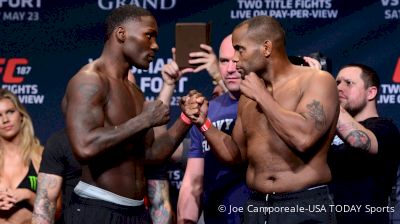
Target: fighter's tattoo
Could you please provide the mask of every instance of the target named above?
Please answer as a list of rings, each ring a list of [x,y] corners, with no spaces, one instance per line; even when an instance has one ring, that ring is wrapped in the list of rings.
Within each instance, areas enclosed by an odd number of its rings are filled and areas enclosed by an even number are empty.
[[[98,93],[99,89],[99,87],[95,85],[92,85],[84,83],[79,86],[79,91],[82,95],[84,100],[90,100],[94,95]]]
[[[36,194],[35,204],[33,214],[33,223],[50,224],[54,223],[54,218],[57,204],[57,200],[53,201],[49,200],[49,190],[53,190],[58,185],[60,181],[50,175],[46,174],[40,173],[38,179],[38,188]]]
[[[169,205],[169,202],[168,181],[164,180],[148,180],[148,194],[151,206],[150,211],[151,217],[154,224],[161,224],[172,223],[172,211],[168,208],[164,207],[167,201]]]
[[[346,142],[347,142],[354,147],[360,149],[367,151],[369,151],[371,147],[371,141],[367,134],[364,132],[360,130],[352,130],[345,138]]]
[[[315,121],[315,126],[318,130],[322,130],[325,127],[326,123],[326,118],[322,104],[318,101],[317,100],[313,100],[312,103],[311,103],[305,106],[309,109],[308,113]]]
[[[352,122],[341,122],[339,119],[337,125],[337,130],[341,133],[347,132],[351,132],[352,130],[357,129],[357,126]]]

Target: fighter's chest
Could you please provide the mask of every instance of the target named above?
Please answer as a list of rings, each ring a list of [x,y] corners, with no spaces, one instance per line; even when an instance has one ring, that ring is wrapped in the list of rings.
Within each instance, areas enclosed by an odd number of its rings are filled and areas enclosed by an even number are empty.
[[[298,105],[301,99],[301,92],[297,89],[288,89],[285,91],[277,91],[272,95],[273,99],[272,101],[266,100],[258,104],[256,101],[251,101],[246,104],[244,110],[242,110],[241,118],[242,124],[245,134],[249,134],[251,137],[255,133],[261,133],[266,130],[271,130],[271,120],[278,120],[283,113],[283,111],[296,111]]]
[[[107,115],[110,119],[115,120],[124,121],[136,116],[141,113],[143,109],[144,97],[140,90],[136,88],[132,88],[128,86],[121,85],[117,86],[112,86],[105,106],[105,110]]]

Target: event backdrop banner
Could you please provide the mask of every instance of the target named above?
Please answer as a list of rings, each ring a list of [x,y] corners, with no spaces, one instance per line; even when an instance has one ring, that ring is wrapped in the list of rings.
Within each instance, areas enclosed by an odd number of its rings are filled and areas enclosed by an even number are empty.
[[[174,45],[174,30],[176,22],[211,22],[211,46],[218,52],[219,43],[240,21],[259,15],[268,15],[277,18],[284,26],[287,36],[287,50],[289,55],[308,55],[314,52],[320,52],[327,57],[330,64],[330,71],[334,77],[342,65],[352,62],[363,63],[371,66],[377,70],[382,82],[381,94],[378,101],[381,116],[392,117],[398,125],[400,121],[400,39],[400,0],[360,0],[356,1],[338,0],[205,0],[199,1],[177,0],[0,0],[0,86],[13,91],[26,106],[33,119],[36,132],[43,143],[52,132],[64,127],[64,119],[60,108],[60,104],[68,81],[82,66],[100,55],[104,41],[104,20],[111,10],[125,4],[135,4],[151,11],[158,21],[159,31],[158,42],[161,49],[147,71],[132,68],[138,84],[145,94],[148,100],[154,99],[158,94],[163,83],[160,74],[162,66],[171,60],[171,49]],[[196,89],[210,97],[212,89],[211,80],[205,72],[185,75],[179,82],[171,102],[172,120],[176,118],[179,112],[178,102],[189,90]]]

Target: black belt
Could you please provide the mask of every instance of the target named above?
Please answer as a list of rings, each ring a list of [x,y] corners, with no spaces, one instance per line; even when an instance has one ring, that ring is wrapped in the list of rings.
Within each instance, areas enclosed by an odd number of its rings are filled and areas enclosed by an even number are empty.
[[[329,190],[327,185],[321,185],[319,186],[313,187],[298,191],[294,192],[282,193],[263,193],[255,191],[250,192],[250,199],[256,200],[267,201],[273,200],[276,201],[283,200],[287,200],[301,198],[312,198],[318,196],[325,196],[329,195]]]

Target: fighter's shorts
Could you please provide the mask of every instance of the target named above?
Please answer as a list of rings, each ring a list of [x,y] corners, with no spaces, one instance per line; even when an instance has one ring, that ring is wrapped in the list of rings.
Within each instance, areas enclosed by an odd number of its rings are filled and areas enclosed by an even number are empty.
[[[287,193],[278,193],[266,194],[253,191],[250,196],[244,209],[244,223],[255,224],[282,224],[313,223],[336,224],[336,219],[334,205],[327,186],[324,185],[295,192]]]
[[[75,193],[72,193],[70,205],[64,213],[64,223],[71,224],[146,224],[151,223],[150,215],[148,211],[145,207],[143,203],[139,203],[139,205],[134,206],[130,206],[118,204],[107,201],[85,197],[80,196]],[[131,200],[137,202],[143,202],[141,201]],[[108,199],[111,195],[107,195]]]

